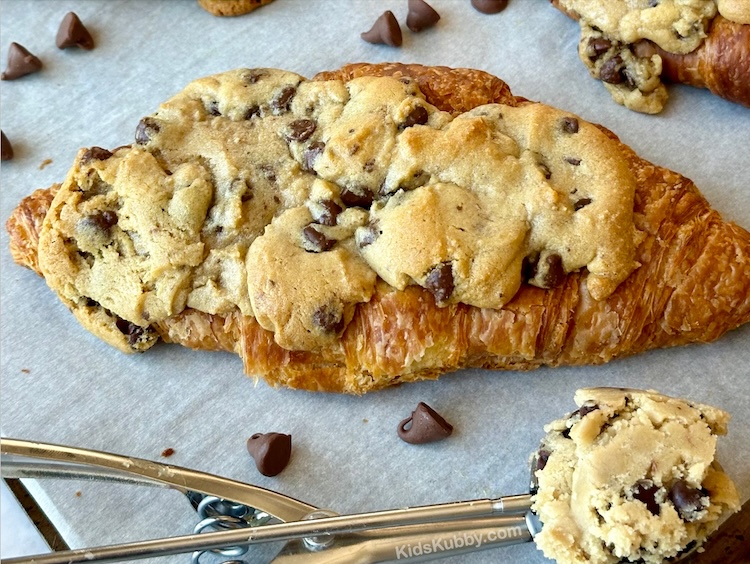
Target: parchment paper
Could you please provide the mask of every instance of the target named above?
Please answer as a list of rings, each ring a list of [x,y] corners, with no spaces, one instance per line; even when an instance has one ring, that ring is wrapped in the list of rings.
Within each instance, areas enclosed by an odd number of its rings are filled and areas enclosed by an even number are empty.
[[[177,346],[160,345],[142,355],[124,355],[88,334],[36,275],[11,263],[5,230],[0,234],[2,411],[2,435],[101,449],[199,469],[264,486],[343,513],[523,493],[528,483],[527,459],[541,437],[543,424],[575,408],[572,397],[578,387],[608,385],[647,388],[720,406],[734,414],[729,436],[719,441],[720,460],[739,486],[743,501],[750,497],[750,382],[750,326],[736,330],[714,344],[652,352],[593,368],[543,369],[527,373],[467,371],[426,382],[356,397],[271,389],[244,376],[240,359],[230,354],[193,352]],[[724,217],[750,229],[750,111],[694,88],[672,87],[667,109],[659,116],[639,115],[613,103],[602,85],[591,79],[577,55],[578,27],[544,1],[512,0],[506,11],[489,17],[474,10],[468,0],[431,0],[443,17],[436,27],[416,35],[405,28],[406,0],[278,0],[245,17],[221,19],[204,12],[194,1],[3,1],[0,16],[0,60],[5,62],[9,43],[16,40],[44,61],[42,72],[1,84],[2,128],[13,144],[17,157],[2,164],[2,222],[24,195],[63,179],[79,147],[96,145],[109,148],[131,143],[137,121],[197,77],[239,67],[280,67],[308,76],[355,61],[397,61],[481,68],[506,80],[516,94],[552,104],[609,127],[645,158],[689,176]],[[191,532],[198,518],[183,497],[173,491],[86,483],[26,482],[71,546],[80,547]],[[396,426],[423,400],[454,424],[455,434],[445,442],[411,447],[397,439]],[[276,478],[261,477],[245,449],[245,440],[255,432],[291,432],[294,448],[290,466]],[[53,42],[60,20],[68,10],[76,11],[97,41],[94,51],[58,50]],[[358,37],[387,8],[403,23],[404,43],[402,49],[367,44]],[[542,554],[530,544],[454,558],[461,562],[544,562]],[[250,552],[263,561],[274,549]],[[168,460],[160,455],[168,447],[176,451]],[[188,555],[165,560],[186,563]]]

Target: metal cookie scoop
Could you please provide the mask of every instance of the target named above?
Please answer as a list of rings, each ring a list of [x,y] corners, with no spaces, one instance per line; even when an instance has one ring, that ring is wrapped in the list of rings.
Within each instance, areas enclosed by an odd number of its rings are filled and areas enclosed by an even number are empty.
[[[2,438],[0,442],[2,454],[2,476],[19,478],[84,478],[172,488],[186,495],[195,507],[208,500],[214,513],[225,511],[224,530],[131,543],[74,550],[4,560],[4,564],[38,563],[109,562],[193,552],[195,561],[202,551],[231,548],[233,556],[242,553],[238,548],[252,544],[289,540],[273,563],[357,562],[362,564],[398,560],[422,561],[501,546],[531,541],[541,525],[530,510],[531,495],[527,494],[347,515],[339,515],[267,489],[188,469],[136,458],[66,446]],[[251,514],[251,519],[240,519],[233,514]],[[238,522],[243,520],[248,526],[233,528]]]

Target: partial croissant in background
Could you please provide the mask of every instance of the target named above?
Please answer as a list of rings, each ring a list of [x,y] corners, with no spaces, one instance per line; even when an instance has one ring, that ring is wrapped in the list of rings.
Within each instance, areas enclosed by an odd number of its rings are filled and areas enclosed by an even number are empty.
[[[718,14],[708,22],[705,39],[691,52],[684,54],[669,52],[648,39],[642,39],[628,46],[629,50],[628,56],[645,60],[656,54],[661,57],[661,78],[668,82],[679,83],[707,89],[715,95],[743,106],[750,107],[750,4],[734,2],[717,2],[720,11],[728,17]],[[553,5],[571,18],[578,20],[580,16],[574,10],[565,8],[566,0],[550,0]],[[652,113],[659,111],[660,107],[656,110],[635,109]]]
[[[398,383],[433,378],[443,373],[469,367],[497,369],[531,369],[542,366],[598,364],[655,348],[710,342],[750,320],[750,232],[725,221],[709,205],[689,179],[639,158],[628,146],[616,141],[636,181],[634,212],[636,227],[645,234],[635,253],[640,264],[608,298],[597,301],[588,294],[585,269],[568,274],[559,286],[547,290],[524,283],[513,299],[500,309],[478,308],[459,303],[438,307],[432,294],[416,284],[399,291],[380,281],[370,302],[358,304],[340,339],[315,351],[289,351],[275,343],[273,333],[262,328],[254,317],[241,315],[239,309],[228,315],[211,315],[189,308],[151,326],[162,340],[198,349],[233,351],[242,357],[246,374],[263,378],[272,385],[359,394]],[[349,80],[356,77],[390,75],[415,79],[428,102],[447,112],[460,113],[489,102],[515,106],[527,102],[512,95],[505,82],[482,71],[396,64],[357,64],[317,75],[316,80]],[[57,187],[37,191],[23,200],[7,223],[14,260],[38,272],[37,249],[39,230]],[[608,137],[617,138],[602,128]]]

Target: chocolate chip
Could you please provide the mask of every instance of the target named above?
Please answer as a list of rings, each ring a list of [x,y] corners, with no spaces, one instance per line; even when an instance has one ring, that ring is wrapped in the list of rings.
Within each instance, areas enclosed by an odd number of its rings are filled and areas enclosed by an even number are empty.
[[[373,202],[374,196],[373,192],[369,189],[365,187],[346,187],[341,191],[340,196],[342,201],[346,206],[353,207],[361,207],[367,209],[369,209]]]
[[[669,497],[683,521],[690,522],[700,518],[696,514],[705,508],[704,498],[705,494],[701,489],[691,487],[683,480],[678,480],[672,486],[669,491]]]
[[[135,135],[135,141],[139,144],[147,144],[160,130],[159,124],[153,117],[145,117],[137,124]]]
[[[361,34],[361,38],[369,43],[378,44],[384,44],[395,47],[401,46],[402,42],[402,35],[400,27],[394,15],[391,11],[386,11],[378,18],[370,30]]]
[[[581,158],[569,157],[564,157],[564,161],[574,166],[579,166],[581,162]]]
[[[409,29],[414,32],[419,32],[436,24],[440,19],[440,15],[427,3],[423,0],[408,0],[408,11],[406,24]]]
[[[570,117],[566,116],[566,117],[562,118],[561,123],[562,130],[566,133],[573,134],[579,132],[579,123],[578,119],[574,117]]]
[[[314,132],[316,128],[315,122],[309,119],[300,119],[294,121],[289,124],[289,127],[285,135],[287,140],[303,142],[309,138]]]
[[[536,164],[546,179],[550,179],[552,174],[550,169],[549,168],[545,163],[540,162]]]
[[[428,405],[422,402],[420,402],[410,416],[399,423],[397,430],[398,436],[407,443],[414,444],[423,444],[442,440],[450,436],[453,430],[453,426]]]
[[[337,217],[342,211],[342,207],[332,200],[323,200],[317,203],[319,207],[314,214],[314,218],[317,223],[328,226],[335,226],[337,222]]]
[[[363,170],[366,172],[371,172],[374,170],[375,166],[375,159],[368,159],[363,165]]]
[[[121,318],[118,318],[116,322],[116,326],[120,332],[128,337],[128,344],[134,348],[144,335],[146,331],[145,328]]]
[[[574,203],[574,207],[575,211],[577,211],[588,205],[592,203],[592,199],[590,198],[581,198]]]
[[[588,43],[586,47],[586,54],[590,59],[595,60],[599,58],[603,54],[609,50],[612,46],[612,42],[605,38],[600,37],[598,38],[591,38]]]
[[[93,160],[97,160],[101,161],[110,158],[113,154],[109,150],[99,147],[90,147],[82,156],[81,159],[81,164],[83,165],[87,164]]]
[[[292,100],[296,93],[296,87],[288,86],[281,90],[277,97],[272,100],[271,107],[275,115],[288,111]]]
[[[416,106],[407,116],[404,122],[400,125],[399,129],[403,130],[404,129],[418,124],[423,125],[427,123],[429,118],[429,115],[426,109],[422,106]]]
[[[206,109],[210,115],[215,116],[221,116],[221,114],[218,101],[213,101],[209,102],[206,108]]]
[[[64,17],[59,27],[56,38],[56,44],[59,49],[64,49],[70,47],[79,47],[85,50],[90,50],[94,48],[94,42],[92,36],[76,14],[73,12],[68,12]]]
[[[521,274],[522,280],[527,282],[535,277],[539,256],[538,258],[538,254],[533,256],[527,256],[523,258],[521,269]]]
[[[623,76],[621,70],[623,61],[620,56],[616,56],[609,59],[603,63],[600,69],[599,74],[600,79],[605,82],[611,84],[620,84],[623,80]]]
[[[508,4],[508,0],[471,0],[471,4],[475,9],[484,14],[493,14],[498,13],[502,11],[506,8]]]
[[[324,152],[325,148],[325,143],[321,141],[317,141],[310,144],[303,152],[303,164],[304,170],[310,171],[314,171],[314,164],[318,156]]]
[[[12,145],[4,133],[5,132],[0,131],[1,145],[1,161],[12,160],[14,153]]]
[[[578,409],[577,414],[582,418],[588,414],[599,409],[600,409],[598,405],[594,404],[584,404]]]
[[[633,498],[644,503],[651,514],[656,516],[660,515],[660,504],[656,501],[656,496],[660,489],[652,480],[644,479],[637,481],[632,490]]]
[[[266,75],[266,73],[261,71],[255,70],[249,70],[243,75],[243,79],[249,84],[254,84],[258,82],[262,77]]]
[[[312,224],[308,224],[302,231],[304,239],[303,246],[306,251],[318,253],[328,251],[335,245],[336,241],[335,239],[329,239]]]
[[[100,230],[101,232],[109,233],[111,228],[118,223],[118,217],[115,212],[108,210],[104,211],[95,213],[96,214],[89,215],[82,219],[85,224]]]
[[[42,63],[38,58],[18,43],[12,42],[9,47],[8,54],[8,62],[6,70],[0,75],[0,79],[5,80],[13,80],[38,71],[42,68]]]
[[[255,116],[260,116],[261,110],[259,106],[257,105],[253,105],[247,109],[243,117],[244,117],[245,120],[249,120],[253,118]]]
[[[332,308],[328,306],[324,305],[315,310],[312,317],[313,323],[327,333],[340,333],[344,328],[345,321],[341,311],[337,308]]]
[[[545,258],[546,271],[543,276],[542,283],[544,288],[554,288],[563,282],[565,278],[565,272],[564,270],[561,256],[557,254],[550,254]]]
[[[291,435],[273,432],[269,433],[257,433],[251,436],[247,441],[247,450],[254,460],[257,468],[261,474],[270,477],[278,475],[288,464],[291,456]]]
[[[273,183],[276,182],[277,179],[275,171],[272,165],[268,164],[258,166],[260,171],[263,175],[266,180]]]
[[[359,248],[363,248],[375,242],[375,240],[383,233],[379,230],[377,221],[373,221],[365,227],[358,230],[357,235],[358,244]]]
[[[454,282],[451,262],[444,262],[433,267],[428,273],[425,280],[425,287],[434,297],[438,304],[444,304],[451,296],[454,290]]]

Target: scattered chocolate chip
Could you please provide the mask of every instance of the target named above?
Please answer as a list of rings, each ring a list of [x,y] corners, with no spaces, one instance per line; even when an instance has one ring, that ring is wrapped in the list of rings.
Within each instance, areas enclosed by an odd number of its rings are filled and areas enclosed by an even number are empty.
[[[588,43],[586,47],[586,55],[592,60],[596,60],[603,54],[609,50],[612,46],[612,42],[610,40],[600,37],[598,38],[591,38]]]
[[[644,503],[651,514],[656,516],[660,515],[660,506],[656,499],[656,495],[660,489],[652,480],[644,479],[637,481],[632,490],[633,498]]]
[[[145,334],[145,329],[140,326],[119,317],[116,322],[116,326],[120,332],[128,337],[128,343],[131,347],[135,347],[135,346]]]
[[[450,436],[453,430],[453,426],[428,405],[422,402],[420,402],[410,416],[399,423],[397,430],[398,436],[407,443],[414,444],[423,444],[442,440]]]
[[[669,497],[683,521],[690,522],[699,518],[696,514],[705,508],[704,501],[705,493],[700,489],[691,487],[683,480],[678,480],[672,486],[669,491]]]
[[[508,0],[471,0],[471,4],[475,9],[484,14],[495,14],[504,10],[508,4]]]
[[[8,62],[6,70],[0,75],[0,79],[5,80],[13,80],[38,71],[42,68],[42,63],[36,56],[32,54],[25,48],[17,43],[11,42],[8,52]]]
[[[398,128],[402,130],[413,126],[418,124],[423,125],[427,123],[429,118],[429,115],[427,111],[424,107],[420,105],[415,107],[407,116],[404,122]]]
[[[435,9],[423,0],[408,0],[408,12],[406,24],[409,29],[414,32],[419,32],[435,25],[440,20],[440,16]]]
[[[111,228],[118,223],[118,217],[115,212],[108,210],[104,211],[95,213],[87,216],[82,219],[86,224],[99,230],[105,233],[109,233]]]
[[[315,310],[312,317],[313,323],[327,333],[340,333],[344,328],[345,321],[341,311],[337,308],[331,308],[324,305]]]
[[[309,138],[314,132],[316,128],[316,123],[309,119],[300,119],[294,121],[289,124],[289,127],[285,135],[287,140],[303,142]]]
[[[552,174],[550,169],[549,168],[545,163],[539,162],[537,165],[542,173],[544,175],[545,179],[550,179]]]
[[[346,206],[353,207],[361,207],[367,209],[369,209],[373,202],[374,196],[373,192],[369,189],[365,187],[346,187],[341,191],[340,196],[342,201]]]
[[[564,161],[574,166],[579,166],[581,162],[581,158],[569,157],[564,157]]]
[[[260,116],[261,112],[261,108],[257,105],[253,105],[247,109],[243,117],[244,117],[245,120],[249,120],[253,118],[255,116]]]
[[[378,227],[377,221],[373,221],[365,227],[360,229],[357,231],[359,248],[363,248],[375,242],[375,241],[382,233]]]
[[[402,42],[402,35],[400,27],[394,15],[391,11],[386,11],[378,18],[370,30],[361,34],[361,38],[370,43],[377,44],[384,44],[395,47],[401,46]]]
[[[153,118],[147,116],[140,120],[136,128],[135,137],[136,144],[147,144],[160,130],[159,123]]]
[[[306,251],[318,253],[328,251],[335,245],[336,241],[335,239],[329,239],[312,224],[308,224],[302,231],[304,239],[303,245]]]
[[[325,143],[321,141],[317,141],[310,144],[303,152],[303,164],[304,170],[310,171],[314,171],[314,164],[317,157],[323,153],[325,149]]]
[[[605,82],[611,84],[620,84],[623,80],[623,76],[621,70],[623,61],[620,56],[616,56],[609,59],[603,63],[600,69],[599,74],[600,79]]]
[[[581,198],[574,203],[574,207],[575,211],[577,211],[588,205],[592,203],[592,202],[591,198]]]
[[[12,160],[14,153],[12,145],[4,133],[5,132],[0,131],[1,145],[1,161]]]
[[[566,133],[573,134],[579,132],[579,123],[578,119],[574,117],[570,117],[566,116],[566,117],[562,118],[561,123],[562,130]]]
[[[296,88],[291,86],[287,86],[279,93],[277,97],[272,100],[271,105],[272,110],[275,115],[288,111],[292,100],[296,93]]]
[[[582,418],[588,414],[601,408],[596,404],[584,404],[578,409],[577,414]]]
[[[543,470],[546,466],[551,452],[545,449],[540,449],[536,455],[534,461],[535,462],[534,467],[534,471]]]
[[[249,70],[243,77],[245,81],[249,84],[254,84],[258,82],[262,77],[266,75],[266,73],[262,71],[256,70]]]
[[[218,101],[213,101],[209,102],[206,108],[207,111],[210,115],[215,116],[221,116],[221,114]]]
[[[434,297],[438,304],[444,304],[451,296],[454,290],[454,282],[451,262],[444,262],[433,267],[428,273],[425,280],[425,287]]]
[[[68,12],[64,17],[59,27],[56,38],[56,44],[59,49],[64,49],[70,47],[79,47],[85,50],[90,50],[94,48],[94,42],[92,36],[76,14],[73,12]]]
[[[314,218],[317,223],[328,226],[335,226],[337,222],[337,217],[342,211],[342,207],[332,200],[323,200],[318,203],[318,208],[314,214]]]
[[[272,433],[257,433],[251,436],[247,441],[247,450],[254,460],[257,468],[261,474],[270,477],[278,475],[288,464],[291,456],[291,435],[281,434],[283,433],[270,432]]]
[[[562,259],[560,255],[554,253],[547,256],[545,260],[546,268],[542,281],[544,288],[554,288],[563,282],[565,278],[565,273],[563,266]]]
[[[375,166],[375,160],[373,159],[368,159],[363,165],[363,170],[366,172],[371,172],[374,170]]]
[[[161,454],[161,456],[166,458],[170,457],[174,455],[175,451],[173,448],[169,447],[169,448],[164,449]]]
[[[81,159],[81,164],[83,165],[87,164],[93,160],[106,160],[112,156],[112,152],[106,149],[99,147],[90,147],[82,156]]]

